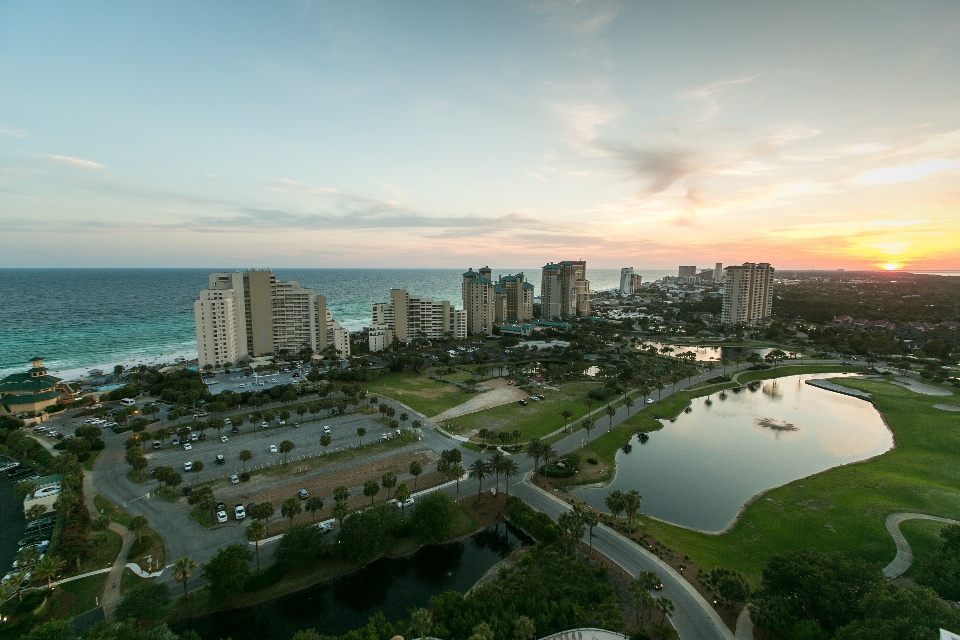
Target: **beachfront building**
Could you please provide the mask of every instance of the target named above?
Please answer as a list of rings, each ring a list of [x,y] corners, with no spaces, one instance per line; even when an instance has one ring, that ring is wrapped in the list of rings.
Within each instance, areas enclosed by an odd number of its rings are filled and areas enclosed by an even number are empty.
[[[678,276],[682,278],[683,277],[693,277],[697,276],[697,270],[696,266],[679,266]]]
[[[451,311],[452,317],[452,332],[455,340],[465,340],[467,336],[467,315],[465,310],[460,309]]]
[[[27,372],[18,374],[11,374],[0,380],[0,415],[21,414],[37,415],[46,408],[56,404],[60,398],[72,393],[72,389],[59,378],[48,374],[48,370],[44,367],[42,358],[36,357],[31,360],[31,367]]]
[[[586,270],[585,260],[578,261],[563,261],[559,263],[549,263],[543,267],[541,286],[541,319],[546,320],[576,316],[590,316],[590,296],[589,281],[585,278]]]
[[[621,295],[633,295],[639,291],[641,284],[641,276],[634,273],[633,267],[625,267],[621,269],[619,290]]]
[[[493,328],[496,321],[496,299],[495,286],[491,278],[491,271],[489,267],[484,267],[475,272],[470,268],[462,274],[462,293],[463,307],[466,314],[466,335],[493,335]]]
[[[717,262],[715,266],[713,273],[713,280],[716,282],[721,282],[723,279],[723,270],[722,263]]]
[[[333,320],[332,313],[329,309],[325,309],[326,327],[326,345],[332,347],[336,354],[342,358],[349,358],[351,354],[350,339],[349,331],[341,326],[339,322]]]
[[[775,271],[769,263],[745,263],[739,266],[730,266],[725,269],[724,292],[721,320],[723,324],[734,324],[755,325],[765,318],[770,317],[772,310],[772,278]]]
[[[283,352],[294,353],[308,347],[315,353],[323,351],[329,343],[330,328],[327,319],[326,299],[314,290],[301,287],[298,282],[278,280],[271,270],[249,270],[245,272],[209,274],[208,289],[202,291],[194,305],[199,367],[209,365],[218,368],[228,364]]]
[[[496,324],[512,323],[530,321],[533,317],[534,286],[527,282],[523,273],[512,275],[501,275],[494,287],[495,304],[494,309],[494,318]]]
[[[402,342],[407,342],[417,337],[424,337],[428,339],[441,339],[448,334],[454,333],[454,309],[449,301],[436,301],[432,299],[411,294],[405,289],[390,289],[390,303],[375,303],[372,308],[372,321],[368,334],[368,344],[370,351],[381,351],[388,347],[395,337]]]

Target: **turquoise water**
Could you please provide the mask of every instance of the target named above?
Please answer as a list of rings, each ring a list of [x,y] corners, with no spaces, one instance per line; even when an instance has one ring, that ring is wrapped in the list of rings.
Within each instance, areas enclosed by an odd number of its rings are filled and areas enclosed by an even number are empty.
[[[25,369],[33,356],[41,356],[51,371],[85,369],[136,358],[144,359],[196,349],[193,304],[199,291],[207,287],[207,275],[216,269],[0,269],[0,376]],[[405,288],[419,295],[450,301],[460,308],[460,275],[465,269],[273,269],[280,279],[295,280],[325,296],[335,318],[352,331],[369,323],[372,303],[388,301],[390,288]],[[593,290],[608,289],[619,285],[619,270],[587,270]],[[523,271],[539,291],[540,269],[494,269],[494,275]],[[660,278],[666,271],[640,271],[646,280]]]

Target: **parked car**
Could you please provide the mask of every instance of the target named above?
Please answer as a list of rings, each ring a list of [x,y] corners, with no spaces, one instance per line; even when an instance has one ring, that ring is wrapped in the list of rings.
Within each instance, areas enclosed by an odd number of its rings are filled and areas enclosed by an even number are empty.
[[[216,510],[219,511],[224,511],[226,510],[225,503],[219,500],[216,504]]]
[[[231,433],[236,434],[238,434],[240,431],[238,427],[239,426],[234,425],[231,429]]]
[[[188,451],[191,450],[192,450],[192,446],[190,442],[184,442],[183,445],[183,449]]]
[[[191,494],[192,488],[191,486],[186,486],[182,489],[184,497],[185,496],[189,496]]]
[[[218,454],[216,457],[216,464],[221,465],[225,464],[225,459],[223,455],[224,454]]]
[[[156,449],[160,449],[161,447],[162,446],[160,441],[159,440],[155,440],[153,443],[153,448]]]
[[[199,438],[199,434],[195,433],[191,433],[189,437],[191,442],[196,442]]]
[[[647,406],[648,405],[652,405],[654,402],[654,400],[650,398],[649,397],[646,401]]]
[[[228,437],[226,436],[220,436],[220,440],[223,444],[224,443],[228,442]]]
[[[272,444],[270,445],[269,446],[269,452],[272,453],[278,453],[278,450],[276,445]]]
[[[230,480],[231,484],[239,484],[240,481],[238,475],[234,474],[230,476]]]
[[[330,427],[325,425],[324,427],[323,425],[323,433],[328,434],[332,433],[331,432],[331,428]]]
[[[308,493],[306,489],[300,489],[297,493],[298,497],[302,500],[304,500],[308,498]]]
[[[191,471],[193,466],[191,461],[188,461],[184,463],[184,471],[188,472]]]
[[[332,524],[328,522],[323,522],[316,525],[320,530],[324,532],[328,532],[332,530]]]
[[[398,508],[402,508],[409,507],[413,505],[415,501],[414,498],[411,497],[400,503],[397,504]]]
[[[244,507],[242,504],[237,504],[234,508],[235,517],[237,521],[244,519],[246,515]]]
[[[226,523],[228,521],[228,517],[226,511],[221,510],[216,513],[217,522],[220,524]]]

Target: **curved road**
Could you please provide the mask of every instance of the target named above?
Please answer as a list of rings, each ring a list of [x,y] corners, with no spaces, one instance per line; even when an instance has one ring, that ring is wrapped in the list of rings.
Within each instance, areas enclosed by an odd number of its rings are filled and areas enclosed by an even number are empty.
[[[960,525],[960,521],[941,517],[915,513],[894,513],[886,517],[885,526],[895,542],[897,550],[894,560],[883,569],[884,576],[890,580],[896,579],[905,573],[913,563],[913,556],[911,547],[899,529],[901,523],[908,520],[921,519],[951,524]]]

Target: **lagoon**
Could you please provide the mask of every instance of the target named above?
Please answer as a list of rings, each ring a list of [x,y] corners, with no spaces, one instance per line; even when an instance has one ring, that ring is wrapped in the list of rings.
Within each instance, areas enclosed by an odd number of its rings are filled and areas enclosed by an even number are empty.
[[[424,547],[411,555],[399,558],[382,558],[348,575],[251,607],[217,612],[171,625],[177,633],[191,628],[205,640],[228,638],[235,640],[289,640],[298,630],[314,628],[321,635],[339,635],[365,625],[370,616],[380,610],[390,622],[407,618],[412,607],[426,607],[432,597],[450,590],[466,592],[492,567],[520,547],[533,542],[521,532],[506,524],[491,526],[463,540]]]
[[[669,347],[674,350],[669,354],[674,357],[684,352],[690,351],[695,354],[697,362],[715,361],[719,367],[720,359],[727,359],[732,367],[737,358],[741,358],[745,361],[753,352],[763,357],[774,350],[772,348],[726,346],[707,346],[691,344],[671,344],[649,341],[645,341],[637,348],[643,350],[651,345],[659,349]]]
[[[871,403],[805,384],[808,379],[826,377],[822,374],[809,374],[762,381],[739,389],[694,399],[688,413],[682,413],[672,421],[663,420],[664,429],[649,434],[649,439],[644,445],[635,437],[630,442],[630,452],[618,451],[616,477],[608,487],[575,490],[578,495],[597,508],[604,509],[604,499],[613,490],[629,491],[636,488],[643,497],[641,512],[667,522],[702,531],[719,532],[734,522],[742,506],[758,493],[825,470],[878,455],[893,447],[893,436]]]

